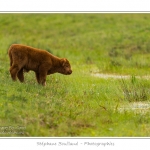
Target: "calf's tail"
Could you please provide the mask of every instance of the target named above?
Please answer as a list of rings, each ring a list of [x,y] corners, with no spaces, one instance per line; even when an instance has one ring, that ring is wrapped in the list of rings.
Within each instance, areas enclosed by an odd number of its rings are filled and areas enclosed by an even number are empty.
[[[11,51],[12,51],[12,46],[11,46],[8,51],[8,53],[10,60],[10,66],[12,66],[13,62]]]

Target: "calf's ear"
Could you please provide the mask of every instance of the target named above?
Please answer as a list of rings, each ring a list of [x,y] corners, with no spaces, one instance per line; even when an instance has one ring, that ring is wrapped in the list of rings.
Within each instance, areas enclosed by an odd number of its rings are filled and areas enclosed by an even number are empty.
[[[65,59],[67,58],[62,58],[61,61],[61,65],[64,66],[67,60]]]

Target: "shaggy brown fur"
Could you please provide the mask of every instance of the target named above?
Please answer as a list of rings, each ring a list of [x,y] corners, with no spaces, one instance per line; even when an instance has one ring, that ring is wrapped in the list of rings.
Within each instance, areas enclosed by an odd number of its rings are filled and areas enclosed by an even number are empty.
[[[46,85],[46,76],[55,73],[59,73],[63,74],[68,75],[72,73],[71,67],[69,61],[65,58],[59,58],[55,56],[44,50],[42,50],[27,46],[19,44],[14,44],[12,45],[11,45],[8,52],[10,60],[10,73],[13,80],[15,81],[17,80],[17,76],[20,81],[20,82],[24,82],[24,79],[23,70],[27,71],[31,70],[35,72],[37,81],[39,84]]]

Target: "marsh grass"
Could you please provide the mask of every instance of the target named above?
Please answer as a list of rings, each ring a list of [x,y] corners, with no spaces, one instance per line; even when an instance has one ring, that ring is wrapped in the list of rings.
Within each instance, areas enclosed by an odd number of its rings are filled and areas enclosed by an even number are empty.
[[[136,79],[135,75],[134,77],[133,75],[129,81],[125,79],[122,78],[120,81],[120,85],[123,93],[124,95],[123,99],[128,101],[131,102],[145,101],[149,100],[149,95],[150,97],[149,89],[150,87],[149,82],[147,85],[146,81],[140,81],[140,79]]]

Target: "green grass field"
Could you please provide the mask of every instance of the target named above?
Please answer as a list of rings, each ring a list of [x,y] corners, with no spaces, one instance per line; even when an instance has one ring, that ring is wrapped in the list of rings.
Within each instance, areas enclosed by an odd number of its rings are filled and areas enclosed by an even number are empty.
[[[135,137],[145,137],[150,136],[150,79],[142,78],[142,76],[150,76],[150,20],[150,14],[0,14],[0,80],[0,136],[18,136],[63,137],[77,136],[78,137]],[[13,42],[47,50],[58,57],[65,57],[70,61],[73,72],[71,76],[66,76],[59,74],[55,74],[47,77],[47,85],[44,87],[36,83],[35,74],[31,71],[25,74],[25,83],[15,82],[12,81],[9,73],[9,59],[7,53],[8,48]],[[124,75],[130,75],[129,79],[98,78],[92,75],[96,73]],[[134,107],[137,103],[138,107]]]

